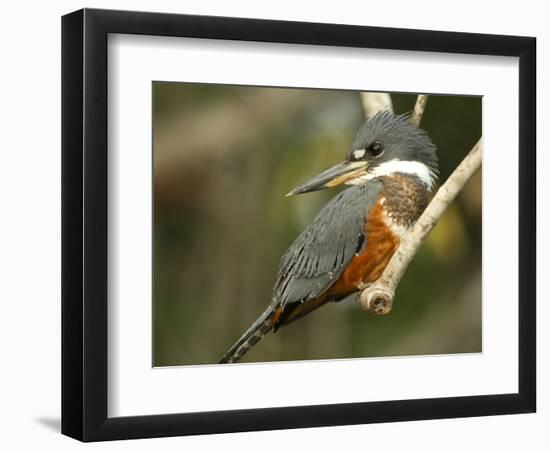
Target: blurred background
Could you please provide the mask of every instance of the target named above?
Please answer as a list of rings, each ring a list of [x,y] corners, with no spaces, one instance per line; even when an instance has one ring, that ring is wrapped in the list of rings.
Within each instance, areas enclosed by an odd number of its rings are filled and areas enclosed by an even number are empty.
[[[285,194],[298,184],[344,158],[364,115],[359,92],[303,89],[289,89],[157,82],[153,83],[154,186],[154,286],[153,309],[154,366],[214,364],[269,304],[280,256],[321,208],[339,189],[286,198]],[[241,360],[247,362],[480,352],[482,343],[481,316],[481,171],[477,172],[441,219],[412,262],[398,288],[392,313],[384,317],[371,316],[360,309],[353,296],[338,304],[330,304],[265,338]],[[443,183],[482,134],[481,98],[466,96],[431,96],[421,123],[437,146]],[[411,112],[417,95],[391,94],[395,113]]]

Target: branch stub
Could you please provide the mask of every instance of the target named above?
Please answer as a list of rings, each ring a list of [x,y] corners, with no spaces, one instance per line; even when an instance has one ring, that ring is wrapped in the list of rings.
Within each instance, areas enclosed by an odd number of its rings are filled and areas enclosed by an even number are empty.
[[[378,316],[390,314],[393,304],[393,293],[386,289],[382,288],[377,288],[373,290],[369,289],[363,290],[358,298],[362,308],[372,314]]]

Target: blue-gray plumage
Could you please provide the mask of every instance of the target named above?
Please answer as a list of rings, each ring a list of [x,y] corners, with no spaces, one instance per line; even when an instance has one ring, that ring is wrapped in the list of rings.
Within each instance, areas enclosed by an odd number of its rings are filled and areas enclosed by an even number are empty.
[[[366,244],[366,238],[364,234],[365,217],[374,206],[382,190],[381,181],[373,180],[373,182],[344,190],[332,199],[323,207],[310,225],[298,237],[282,257],[272,299],[272,307],[299,302],[305,302],[316,298],[330,287],[342,273],[351,260],[355,253],[359,253]]]
[[[287,195],[292,195],[315,191],[345,183],[353,186],[337,195],[323,207],[313,221],[298,237],[282,257],[270,304],[264,312],[226,353],[221,363],[235,363],[268,332],[290,323],[329,302],[340,301],[379,276],[398,245],[401,234],[413,225],[427,204],[438,173],[436,150],[426,133],[410,124],[409,116],[382,112],[365,122],[361,127],[345,160],[302,184]]]

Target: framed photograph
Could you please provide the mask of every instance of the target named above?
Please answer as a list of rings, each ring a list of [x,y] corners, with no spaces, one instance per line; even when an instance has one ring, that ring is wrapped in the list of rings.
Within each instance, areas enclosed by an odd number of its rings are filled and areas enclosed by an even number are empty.
[[[535,412],[536,394],[535,326],[536,282],[535,38],[247,19],[84,9],[62,17],[62,433],[83,441],[92,441]]]

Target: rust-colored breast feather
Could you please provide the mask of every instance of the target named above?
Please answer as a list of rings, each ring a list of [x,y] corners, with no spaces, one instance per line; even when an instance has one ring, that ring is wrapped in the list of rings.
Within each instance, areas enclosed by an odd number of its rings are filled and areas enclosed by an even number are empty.
[[[400,240],[391,230],[388,225],[386,215],[383,208],[383,202],[379,200],[368,216],[365,225],[365,232],[367,244],[361,253],[355,255],[346,269],[337,281],[327,292],[327,294],[350,294],[358,290],[361,283],[371,283],[380,277],[386,266],[399,245]]]

